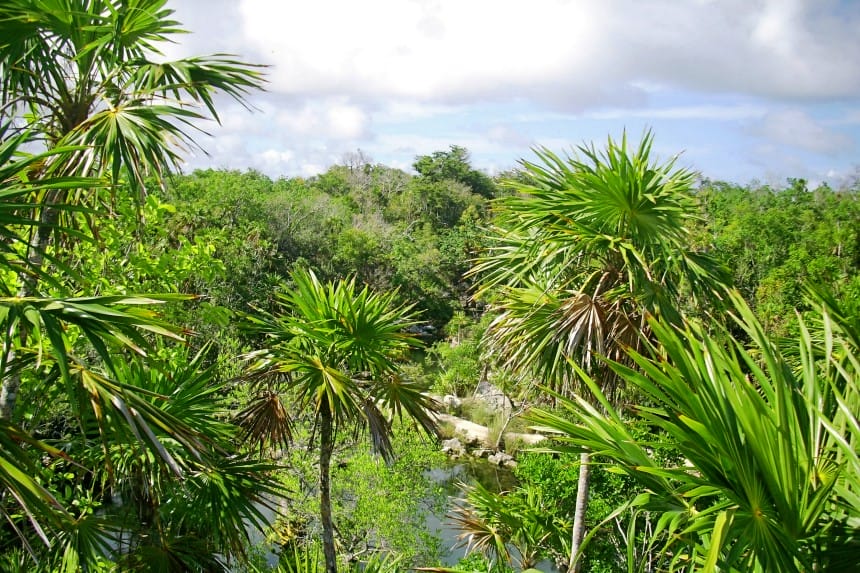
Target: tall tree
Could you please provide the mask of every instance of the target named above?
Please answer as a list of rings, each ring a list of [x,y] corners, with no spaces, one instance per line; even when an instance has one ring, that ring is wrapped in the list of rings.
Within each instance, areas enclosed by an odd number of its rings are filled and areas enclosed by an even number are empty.
[[[235,450],[225,432],[233,429],[213,423],[189,406],[189,400],[211,397],[212,390],[202,388],[205,377],[195,378],[191,389],[178,378],[189,377],[198,360],[186,366],[175,362],[163,367],[159,387],[150,379],[125,377],[125,364],[157,352],[152,335],[180,339],[180,330],[161,321],[150,307],[154,304],[188,299],[182,295],[141,296],[117,295],[92,297],[0,296],[0,375],[5,379],[14,374],[26,377],[29,389],[26,414],[20,421],[0,420],[0,513],[4,518],[4,534],[14,532],[28,552],[41,560],[45,570],[72,572],[88,567],[114,554],[121,541],[130,541],[143,526],[139,520],[120,537],[111,516],[91,512],[106,489],[138,478],[140,466],[176,487],[167,499],[209,495],[197,509],[200,521],[170,519],[189,541],[206,525],[204,506],[216,512],[209,520],[222,520],[218,536],[209,536],[209,543],[194,545],[197,557],[220,562],[217,555],[243,556],[247,524],[264,522],[253,500],[262,501],[262,494],[276,494],[279,488],[265,475],[272,467],[247,460]],[[43,176],[34,182],[26,176],[31,167],[65,151],[61,149],[29,157],[17,147],[27,136],[7,138],[0,146],[0,234],[4,238],[0,269],[7,280],[16,270],[14,257],[23,240],[17,231],[31,223],[21,214],[21,207],[35,192],[95,183],[89,179]],[[164,535],[158,541],[170,546],[177,538]],[[249,504],[228,503],[230,496],[239,496]],[[59,450],[49,438],[60,438],[64,449]],[[69,429],[58,432],[52,422],[58,421]],[[215,488],[204,487],[215,480],[220,484]],[[180,516],[174,505],[171,517]],[[53,283],[51,276],[35,268]]]
[[[512,369],[534,373],[546,386],[568,397],[581,388],[578,368],[592,375],[606,394],[618,397],[617,375],[598,360],[599,356],[623,360],[625,348],[637,348],[651,333],[645,318],[650,313],[677,322],[683,299],[693,302],[720,283],[720,270],[708,257],[690,251],[686,224],[695,209],[690,191],[694,173],[675,167],[673,159],[661,165],[651,159],[652,135],[646,132],[637,148],[629,149],[626,134],[618,144],[610,138],[605,149],[599,152],[592,146],[579,146],[577,155],[562,158],[545,149],[536,150],[539,162],[522,161],[523,175],[505,183],[513,193],[497,201],[498,221],[495,241],[479,259],[472,272],[480,278],[478,297],[488,297],[497,315],[485,334],[486,349]],[[578,571],[590,474],[590,452],[583,451],[571,546],[570,571]]]
[[[43,460],[70,458],[30,433],[35,417],[32,402],[15,409],[21,377],[55,399],[50,408],[66,408],[79,436],[108,449],[120,443],[138,452],[165,473],[186,477],[192,459],[195,470],[212,471],[230,452],[207,439],[191,419],[182,419],[163,405],[171,399],[121,379],[117,366],[129,358],[126,352],[146,356],[153,351],[153,334],[180,339],[180,330],[163,323],[147,305],[189,297],[67,296],[78,291],[63,240],[92,240],[95,220],[109,211],[101,208],[100,198],[128,189],[141,197],[147,176],[162,177],[176,165],[182,148],[192,145],[193,120],[216,116],[212,97],[220,90],[241,100],[246,92],[261,85],[259,70],[223,55],[157,64],[157,43],[180,31],[161,0],[11,0],[0,5],[0,233],[4,239],[0,248],[2,337],[0,413],[0,479],[4,491],[1,512],[34,556],[41,552],[30,542],[37,537],[61,552],[61,570],[79,570],[118,546],[103,518],[78,510],[78,500],[62,499],[45,479]],[[252,469],[241,486],[255,488],[261,475]],[[86,461],[72,453],[74,471],[84,470]],[[228,484],[218,504],[237,492]],[[117,467],[107,466],[107,475],[115,479]],[[232,523],[245,526],[241,515]]]
[[[415,337],[404,332],[405,328],[416,323],[410,307],[396,306],[395,294],[374,294],[366,287],[358,290],[354,280],[321,283],[311,271],[297,270],[292,275],[294,288],[277,297],[280,312],[273,314],[262,311],[249,317],[252,330],[267,337],[268,347],[250,354],[250,372],[259,378],[259,395],[237,418],[246,429],[246,437],[261,444],[273,441],[287,444],[291,435],[290,411],[310,411],[313,416],[320,453],[319,471],[321,515],[326,572],[337,573],[337,564],[330,492],[330,465],[335,443],[337,429],[356,425],[369,431],[375,450],[389,460],[392,454],[389,416],[408,416],[429,433],[435,433],[435,424],[431,414],[435,403],[420,386],[398,376],[396,360],[419,343]],[[295,408],[289,408],[282,402],[287,392],[295,399]]]
[[[492,179],[485,174],[473,168],[470,163],[470,155],[467,149],[461,146],[451,145],[449,151],[438,151],[429,155],[417,156],[412,167],[424,178],[430,181],[438,183],[455,181],[468,186],[472,192],[487,198],[492,198],[495,194],[496,188]]]
[[[226,53],[164,62],[157,46],[184,32],[163,0],[8,0],[0,9],[0,90],[1,118],[10,118],[36,132],[46,147],[52,147],[62,142],[84,145],[71,168],[91,174],[109,173],[114,184],[125,178],[133,188],[143,191],[146,176],[163,177],[181,161],[180,151],[196,145],[192,136],[201,132],[192,122],[208,118],[219,119],[214,103],[214,95],[222,92],[242,102],[249,91],[259,89],[263,81],[258,67],[241,62]]]
[[[172,62],[157,61],[159,44],[182,32],[163,0],[9,0],[0,7],[0,123],[7,134],[20,129],[49,150],[63,147],[66,152],[50,157],[54,174],[98,177],[107,176],[107,184],[57,187],[30,197],[30,237],[26,257],[29,269],[21,274],[20,294],[27,296],[37,294],[39,274],[31,271],[42,267],[50,239],[64,214],[79,212],[58,207],[69,204],[91,207],[106,190],[113,194],[124,184],[138,195],[144,194],[146,177],[162,178],[178,165],[181,151],[194,146],[193,134],[198,131],[193,122],[209,117],[219,119],[212,98],[221,91],[243,102],[246,93],[263,85],[259,69],[224,55],[189,58]],[[13,418],[20,379],[16,375],[4,377],[0,398],[0,418]],[[39,178],[41,165],[27,176]],[[87,222],[93,226],[96,217],[87,216]]]

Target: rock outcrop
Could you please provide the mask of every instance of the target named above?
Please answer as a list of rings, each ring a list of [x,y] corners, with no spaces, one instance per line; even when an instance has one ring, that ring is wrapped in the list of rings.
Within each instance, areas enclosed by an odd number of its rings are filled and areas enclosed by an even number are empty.
[[[492,464],[511,468],[516,466],[516,462],[513,457],[506,453],[495,451],[486,447],[489,437],[489,431],[487,427],[475,423],[449,414],[437,413],[435,415],[437,422],[451,425],[454,430],[452,439],[442,440],[442,451],[452,457],[457,458],[461,457],[467,453],[475,457],[486,458]],[[503,439],[506,443],[513,443],[517,441],[527,445],[534,445],[546,438],[540,434],[526,434],[509,432],[504,434]]]

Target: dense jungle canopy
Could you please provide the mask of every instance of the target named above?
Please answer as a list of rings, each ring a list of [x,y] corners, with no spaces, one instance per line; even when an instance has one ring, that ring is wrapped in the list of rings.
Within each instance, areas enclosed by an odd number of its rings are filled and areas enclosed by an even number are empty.
[[[216,94],[241,101],[265,84],[262,69],[223,54],[166,62],[152,60],[154,48],[179,31],[159,0],[11,0],[0,7],[0,318],[3,350],[0,359],[0,567],[5,571],[392,571],[407,570],[512,571],[554,564],[569,571],[854,571],[860,564],[860,383],[860,180],[838,188],[794,178],[779,186],[711,181],[654,156],[650,132],[562,150],[534,149],[507,172],[491,175],[473,167],[468,149],[457,146],[416,157],[409,171],[380,164],[358,150],[316,176],[271,178],[255,171],[178,170],[183,151],[196,143],[193,120],[217,117]],[[487,427],[485,451],[505,449],[516,458],[515,485],[501,492],[464,484],[450,516],[470,553],[452,569],[443,569],[444,547],[426,524],[427,507],[446,503],[430,472],[447,464],[436,440],[455,436],[437,413],[444,410]],[[479,382],[491,383],[508,401],[494,408],[473,398]],[[547,435],[539,453],[508,437],[511,430]]]

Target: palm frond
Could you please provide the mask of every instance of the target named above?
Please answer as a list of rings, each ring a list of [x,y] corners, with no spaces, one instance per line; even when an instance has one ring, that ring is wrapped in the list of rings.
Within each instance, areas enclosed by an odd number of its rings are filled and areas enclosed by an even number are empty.
[[[835,411],[821,408],[823,397],[830,392],[831,382],[810,350],[808,333],[801,336],[801,357],[806,367],[795,371],[768,337],[740,296],[734,293],[735,319],[755,346],[753,352],[731,338],[726,329],[715,335],[692,323],[681,329],[653,320],[650,325],[661,348],[653,347],[651,357],[631,352],[636,369],[617,363],[609,363],[618,376],[641,392],[647,406],[637,407],[635,415],[651,426],[660,429],[687,459],[688,466],[666,467],[654,460],[648,446],[629,434],[624,419],[601,394],[597,383],[580,373],[605,411],[600,411],[581,398],[561,399],[571,419],[547,412],[534,412],[532,421],[545,430],[559,432],[562,441],[609,458],[652,493],[644,507],[663,513],[659,529],[669,534],[663,554],[687,555],[705,569],[759,567],[763,570],[800,571],[826,558],[820,547],[839,548],[851,538],[830,537],[828,531],[843,531],[852,510],[833,511],[846,500],[839,492],[839,484],[856,483],[856,468],[840,459],[849,435],[833,423]]]
[[[536,161],[522,161],[527,183],[520,179],[507,183],[514,193],[496,201],[498,214],[494,240],[469,273],[480,281],[476,298],[490,298],[490,307],[499,313],[485,337],[487,355],[500,356],[507,367],[536,374],[546,383],[567,393],[575,390],[577,375],[568,365],[574,362],[593,374],[600,355],[623,361],[626,346],[639,347],[641,338],[649,336],[645,315],[658,315],[678,324],[682,295],[690,290],[702,301],[718,300],[725,274],[704,255],[689,251],[687,226],[693,215],[692,172],[677,168],[674,160],[659,164],[651,159],[653,136],[647,131],[636,148],[630,148],[625,134],[619,143],[610,139],[602,150],[583,145],[564,158],[546,149],[535,149]],[[611,373],[607,371],[606,388],[616,383]]]

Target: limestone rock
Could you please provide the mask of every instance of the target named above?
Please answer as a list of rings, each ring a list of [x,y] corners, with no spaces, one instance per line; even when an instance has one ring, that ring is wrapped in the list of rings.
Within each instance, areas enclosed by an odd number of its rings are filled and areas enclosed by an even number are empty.
[[[475,390],[475,398],[481,400],[497,411],[508,411],[512,410],[513,406],[510,400],[505,395],[501,389],[485,380],[479,383]]]
[[[453,439],[443,440],[442,443],[442,452],[448,455],[458,457],[464,455],[466,450],[461,441],[457,438],[451,438]]]
[[[444,408],[447,413],[452,414],[457,414],[460,412],[462,405],[462,401],[457,396],[451,395],[445,395],[441,401]]]
[[[491,455],[487,458],[488,462],[494,465],[511,468],[516,466],[516,463],[513,457],[503,452],[498,452]]]
[[[486,441],[488,433],[487,428],[469,421],[448,414],[440,413],[436,413],[435,417],[438,423],[452,424],[454,430],[453,434],[460,439],[463,444],[474,446],[480,445]]]

